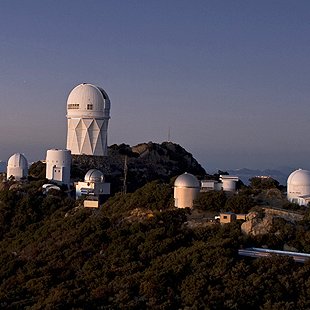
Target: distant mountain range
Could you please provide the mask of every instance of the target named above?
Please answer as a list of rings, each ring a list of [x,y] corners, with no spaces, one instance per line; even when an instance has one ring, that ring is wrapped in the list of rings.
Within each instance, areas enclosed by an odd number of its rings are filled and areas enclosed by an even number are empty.
[[[249,169],[245,168],[232,170],[227,170],[227,171],[230,175],[234,175],[239,177],[242,181],[244,184],[248,185],[249,183],[249,179],[256,176],[269,176],[276,180],[282,185],[286,185],[287,181],[287,179],[290,173],[296,169],[288,167],[284,167],[280,169],[282,170],[268,169],[263,170],[255,169]]]
[[[6,170],[6,162],[2,161],[0,161],[0,173],[7,171]]]

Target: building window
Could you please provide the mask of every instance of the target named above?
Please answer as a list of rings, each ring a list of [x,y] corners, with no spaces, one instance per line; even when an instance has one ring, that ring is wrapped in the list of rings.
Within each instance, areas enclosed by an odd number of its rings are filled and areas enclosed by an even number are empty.
[[[93,108],[93,104],[87,104],[87,110],[92,110]]]
[[[227,219],[228,217],[227,216],[223,216],[223,219]]]
[[[79,109],[79,104],[68,104],[68,109]]]

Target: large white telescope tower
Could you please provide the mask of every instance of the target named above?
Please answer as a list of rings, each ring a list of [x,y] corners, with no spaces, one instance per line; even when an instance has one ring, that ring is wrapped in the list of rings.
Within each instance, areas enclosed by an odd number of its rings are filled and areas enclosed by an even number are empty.
[[[107,156],[107,136],[108,122],[110,118],[110,101],[108,96],[105,91],[101,88],[91,84],[84,83],[75,87],[69,94],[67,102],[67,123],[68,127],[67,134],[67,149],[71,150],[71,154],[80,155]]]

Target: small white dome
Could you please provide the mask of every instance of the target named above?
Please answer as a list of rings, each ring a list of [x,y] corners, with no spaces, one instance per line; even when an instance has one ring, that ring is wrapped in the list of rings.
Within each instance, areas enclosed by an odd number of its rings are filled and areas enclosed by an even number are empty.
[[[92,169],[88,171],[85,176],[84,179],[85,182],[104,182],[104,176],[102,172],[96,169]]]
[[[7,166],[11,168],[27,168],[28,170],[28,163],[26,158],[23,154],[17,153],[16,153],[9,158]]]
[[[70,93],[67,100],[67,117],[75,117],[92,118],[109,117],[110,101],[108,96],[105,91],[101,88],[91,84],[84,83],[75,87]]]
[[[174,183],[174,187],[178,187],[193,188],[200,188],[200,183],[198,179],[193,175],[189,173],[185,173],[177,177]]]

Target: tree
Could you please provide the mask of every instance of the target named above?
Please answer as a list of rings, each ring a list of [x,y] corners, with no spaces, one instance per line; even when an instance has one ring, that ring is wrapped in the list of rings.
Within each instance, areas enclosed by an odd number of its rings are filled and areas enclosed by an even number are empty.
[[[204,192],[200,193],[198,197],[194,202],[194,207],[195,207],[202,210],[215,211],[219,212],[220,210],[224,208],[227,198],[224,192],[222,191],[210,191],[208,192]]]
[[[249,180],[250,182],[250,186],[254,189],[262,190],[264,189],[279,188],[279,182],[276,180],[270,177],[254,177]]]
[[[225,211],[230,211],[236,213],[248,213],[249,210],[255,205],[254,201],[252,197],[241,194],[237,194],[232,196],[226,201],[225,207]]]
[[[30,176],[36,179],[45,179],[46,175],[46,164],[40,161],[36,161],[38,162],[34,162],[30,167],[28,172],[29,176]]]

